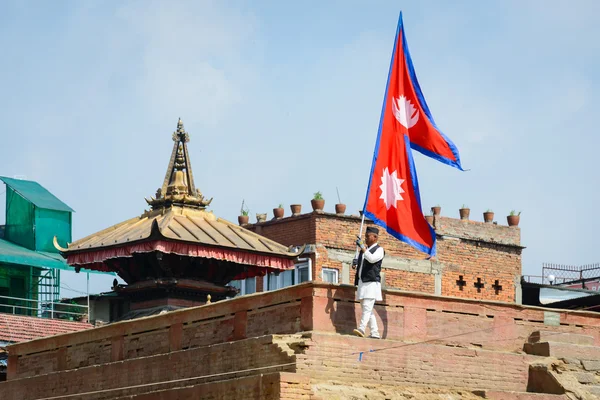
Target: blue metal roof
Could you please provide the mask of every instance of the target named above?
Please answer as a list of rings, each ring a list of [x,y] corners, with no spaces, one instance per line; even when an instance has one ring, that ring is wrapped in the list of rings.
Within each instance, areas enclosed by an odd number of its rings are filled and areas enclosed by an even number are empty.
[[[0,180],[16,192],[39,208],[61,211],[73,212],[75,211],[38,183],[33,181],[22,180],[4,177],[0,176]]]

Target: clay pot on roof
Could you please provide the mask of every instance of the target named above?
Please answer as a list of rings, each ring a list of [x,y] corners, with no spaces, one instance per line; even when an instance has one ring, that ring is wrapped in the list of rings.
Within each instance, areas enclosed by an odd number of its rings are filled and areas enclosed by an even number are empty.
[[[336,214],[341,215],[343,215],[344,214],[346,209],[346,205],[341,203],[339,203],[335,205],[335,210]]]

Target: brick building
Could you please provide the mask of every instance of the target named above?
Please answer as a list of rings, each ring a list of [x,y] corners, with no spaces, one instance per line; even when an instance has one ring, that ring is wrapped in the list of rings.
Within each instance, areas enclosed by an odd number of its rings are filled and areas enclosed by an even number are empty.
[[[380,230],[379,243],[387,250],[382,269],[382,287],[439,295],[520,303],[521,255],[523,248],[520,242],[520,229],[516,227],[436,216],[433,222],[437,237],[437,257],[428,261],[425,255]],[[282,244],[289,246],[308,245],[294,275],[281,277],[269,276],[257,279],[248,285],[258,291],[280,288],[291,282],[297,283],[307,280],[335,283],[353,283],[354,275],[351,265],[355,250],[354,242],[360,228],[361,217],[335,214],[314,212],[247,225],[246,228]]]

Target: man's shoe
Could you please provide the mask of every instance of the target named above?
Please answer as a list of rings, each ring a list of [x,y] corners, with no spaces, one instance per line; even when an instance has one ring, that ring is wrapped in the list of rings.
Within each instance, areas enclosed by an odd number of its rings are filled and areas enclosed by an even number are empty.
[[[374,339],[381,339],[381,337],[379,336],[375,336],[371,335],[367,338]]]
[[[365,337],[365,334],[362,330],[358,329],[354,329],[353,332],[354,335],[361,337]]]

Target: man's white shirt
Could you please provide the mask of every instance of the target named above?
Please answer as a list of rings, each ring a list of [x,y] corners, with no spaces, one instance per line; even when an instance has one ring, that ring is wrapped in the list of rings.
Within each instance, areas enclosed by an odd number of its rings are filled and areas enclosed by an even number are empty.
[[[382,301],[381,282],[363,282],[361,278],[362,269],[364,260],[368,261],[370,263],[375,263],[383,259],[384,255],[384,250],[380,246],[373,254],[369,251],[377,245],[377,242],[368,248],[362,255],[362,260],[358,272],[359,280],[357,292],[357,300],[368,299],[374,299],[377,301]]]

